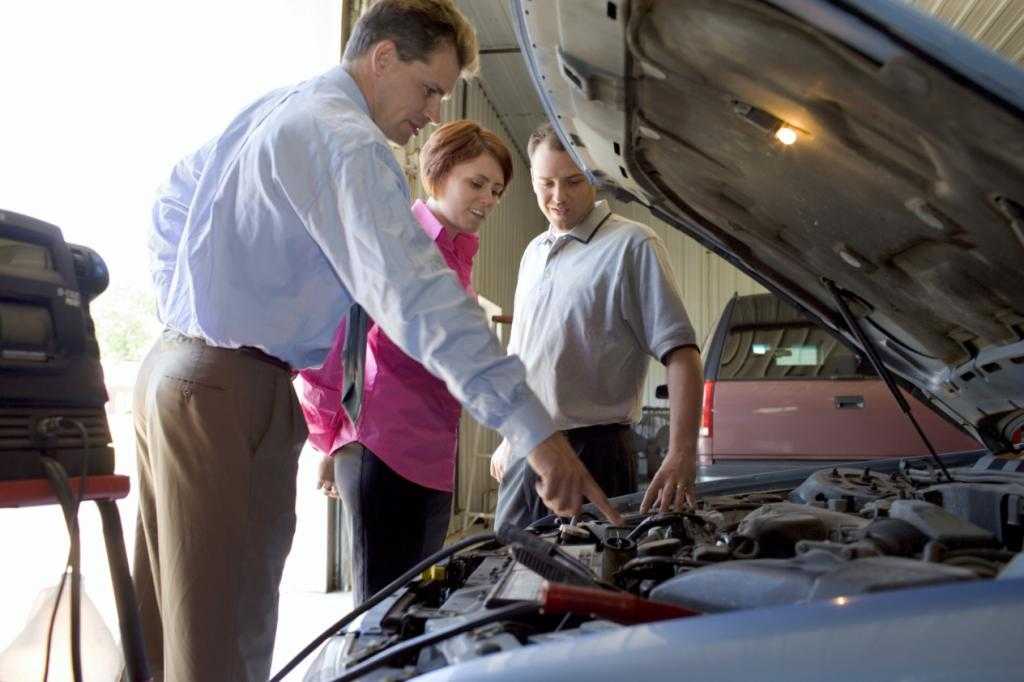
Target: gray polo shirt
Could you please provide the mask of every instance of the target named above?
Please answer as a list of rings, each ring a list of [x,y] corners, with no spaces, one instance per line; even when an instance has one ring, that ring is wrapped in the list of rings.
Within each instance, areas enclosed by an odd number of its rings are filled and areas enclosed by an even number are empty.
[[[612,213],[602,200],[579,225],[566,234],[551,228],[531,241],[521,259],[508,352],[518,354],[526,368],[528,382],[561,430],[599,424],[635,422],[639,417],[640,403],[650,355],[661,361],[674,348],[695,344],[695,335],[670,269],[664,245],[652,229]]]

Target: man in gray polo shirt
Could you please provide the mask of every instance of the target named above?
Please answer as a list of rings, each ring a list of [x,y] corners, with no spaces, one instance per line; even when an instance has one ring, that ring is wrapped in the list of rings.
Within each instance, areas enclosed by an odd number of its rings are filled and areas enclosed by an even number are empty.
[[[696,442],[703,376],[695,336],[669,267],[665,248],[653,229],[611,213],[605,201],[595,203],[596,192],[561,144],[551,125],[544,124],[531,135],[528,145],[533,187],[540,208],[550,223],[548,229],[530,242],[521,260],[508,353],[519,355],[526,368],[528,382],[598,484],[609,497],[636,492],[635,465],[628,438],[630,424],[637,419],[650,356],[666,364],[670,401],[670,439],[668,453],[647,490],[641,509],[680,509],[691,498],[696,468]],[[548,514],[535,489],[538,478],[523,461],[511,461],[504,442],[492,456],[491,473],[500,483],[496,525],[524,526]]]

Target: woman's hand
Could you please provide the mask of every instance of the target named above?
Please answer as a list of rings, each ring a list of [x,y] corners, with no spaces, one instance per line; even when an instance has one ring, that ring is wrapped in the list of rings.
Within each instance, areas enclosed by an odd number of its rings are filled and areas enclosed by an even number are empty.
[[[332,456],[324,454],[318,467],[318,478],[317,489],[323,490],[324,495],[330,498],[339,499],[339,495],[335,485],[334,474],[334,461]]]
[[[508,464],[508,459],[510,451],[507,441],[503,440],[502,441],[492,455],[490,461],[490,476],[500,483],[503,477]]]

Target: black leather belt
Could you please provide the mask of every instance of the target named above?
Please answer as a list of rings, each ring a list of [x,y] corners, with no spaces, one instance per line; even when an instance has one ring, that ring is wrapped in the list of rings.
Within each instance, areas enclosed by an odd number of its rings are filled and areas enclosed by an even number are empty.
[[[282,360],[266,353],[258,348],[247,346],[243,346],[236,349],[240,352],[253,358],[282,369],[287,372],[293,371],[289,364]]]
[[[604,437],[610,435],[627,431],[632,427],[628,424],[616,424],[603,424],[580,427],[569,429],[563,432],[567,437],[574,436],[583,438],[596,437]]]

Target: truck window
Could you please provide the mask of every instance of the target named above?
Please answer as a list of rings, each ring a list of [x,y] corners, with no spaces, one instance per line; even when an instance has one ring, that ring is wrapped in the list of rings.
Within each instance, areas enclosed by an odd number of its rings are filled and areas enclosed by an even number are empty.
[[[720,380],[833,379],[871,378],[875,376],[873,370],[852,351],[818,326],[806,322],[800,323],[738,326],[730,329],[725,339],[718,376]]]

